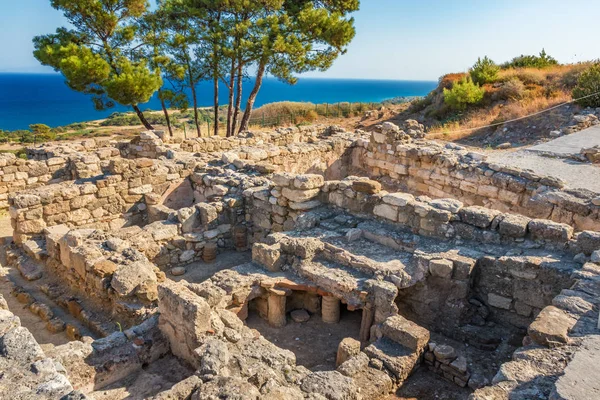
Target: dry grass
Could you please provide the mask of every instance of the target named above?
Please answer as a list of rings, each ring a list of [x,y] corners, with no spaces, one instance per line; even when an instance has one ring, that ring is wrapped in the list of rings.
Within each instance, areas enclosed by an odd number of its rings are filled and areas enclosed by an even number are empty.
[[[315,110],[315,104],[307,102],[293,102],[288,101],[284,102],[277,102],[264,105],[252,111],[252,118],[262,118],[263,116],[266,118],[275,118],[280,115],[301,114],[307,113],[311,110]]]
[[[503,122],[533,114],[572,100],[570,93],[559,91],[550,97],[529,97],[523,100],[511,102],[506,105],[499,104],[489,108],[482,108],[471,111],[463,117],[460,122],[452,122],[441,125],[431,127],[429,131],[429,137],[433,139],[455,140],[459,140],[473,134],[473,132],[484,127],[491,124]]]
[[[498,81],[505,82],[517,78],[527,85],[533,85],[546,86],[550,85],[559,87],[565,89],[571,89],[576,85],[579,74],[591,66],[591,62],[587,63],[572,64],[562,65],[558,65],[542,69],[532,68],[512,68],[501,70],[498,75]]]

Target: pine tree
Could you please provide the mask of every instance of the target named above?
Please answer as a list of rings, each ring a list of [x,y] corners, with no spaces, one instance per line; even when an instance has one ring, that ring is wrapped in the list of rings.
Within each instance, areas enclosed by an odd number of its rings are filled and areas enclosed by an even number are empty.
[[[50,66],[64,75],[68,86],[75,90],[91,95],[97,109],[106,109],[114,106],[115,102],[132,107],[146,129],[153,129],[139,108],[138,104],[147,102],[162,85],[161,72],[159,68],[150,69],[146,61],[135,57],[137,33],[135,22],[147,12],[147,0],[89,0],[83,1],[61,0],[51,0],[51,6],[63,13],[74,29],[58,28],[55,34],[34,37],[34,56],[44,65]]]

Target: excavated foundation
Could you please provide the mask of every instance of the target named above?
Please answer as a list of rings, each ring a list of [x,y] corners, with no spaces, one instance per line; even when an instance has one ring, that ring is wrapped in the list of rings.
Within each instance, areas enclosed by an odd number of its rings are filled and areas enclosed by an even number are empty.
[[[193,398],[304,399],[487,399],[494,398],[584,399],[565,395],[570,382],[595,351],[589,341],[598,333],[598,307],[600,303],[600,208],[592,203],[593,194],[568,190],[560,180],[485,162],[484,156],[460,147],[427,142],[417,121],[407,121],[403,129],[387,122],[373,133],[351,133],[335,127],[294,128],[233,138],[198,138],[173,144],[149,131],[129,143],[86,142],[80,147],[66,145],[36,149],[35,160],[25,161],[2,155],[0,166],[4,175],[17,168],[25,184],[6,189],[12,237],[5,239],[0,288],[0,370],[8,371],[0,378],[0,392],[51,399]],[[585,376],[584,384],[595,385]]]

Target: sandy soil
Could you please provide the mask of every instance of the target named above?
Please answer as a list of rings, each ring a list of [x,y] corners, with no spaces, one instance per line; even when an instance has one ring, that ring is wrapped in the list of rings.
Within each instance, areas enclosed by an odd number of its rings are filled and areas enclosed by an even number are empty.
[[[246,323],[249,327],[258,330],[265,338],[279,347],[291,351],[296,355],[297,363],[313,371],[321,371],[334,370],[338,344],[346,337],[351,337],[358,340],[362,314],[360,311],[350,312],[342,308],[341,321],[337,324],[327,324],[322,321],[319,315],[312,315],[306,323],[297,323],[288,318],[288,324],[283,328],[273,328],[256,313],[251,311]]]

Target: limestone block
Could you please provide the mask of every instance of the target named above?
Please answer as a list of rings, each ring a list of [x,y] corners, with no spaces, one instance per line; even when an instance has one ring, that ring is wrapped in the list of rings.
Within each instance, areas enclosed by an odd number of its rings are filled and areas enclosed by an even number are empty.
[[[211,329],[210,317],[211,317],[210,307],[205,299],[195,294],[183,285],[167,280],[158,287],[159,300],[158,305],[160,313],[159,327],[170,343],[172,353],[195,366],[197,358],[193,351],[199,347],[206,332]]]
[[[452,277],[453,269],[453,263],[451,260],[443,259],[433,259],[435,260],[430,260],[429,265],[429,270],[433,276],[441,277],[444,278],[449,279]]]
[[[569,225],[541,219],[534,219],[528,225],[528,229],[534,239],[547,240],[562,242],[566,242],[573,236],[573,228]]]
[[[380,204],[376,206],[375,206],[373,210],[373,213],[377,216],[393,221],[398,221],[398,208],[394,206],[387,204]]]
[[[547,306],[540,312],[532,324],[528,328],[528,334],[537,344],[548,347],[554,347],[569,343],[569,339],[568,334],[575,324],[576,320],[568,315],[565,311],[553,306]]]
[[[527,217],[519,215],[513,214],[505,214],[500,221],[498,228],[500,234],[506,236],[516,238],[520,238],[525,236],[527,232],[527,227],[531,219]]]
[[[285,259],[281,254],[279,245],[269,245],[262,243],[255,243],[252,248],[252,257],[253,261],[258,263],[266,268],[267,270],[275,272],[280,271]]]
[[[361,345],[359,341],[355,339],[351,338],[345,338],[339,343],[338,347],[336,359],[336,367],[338,367],[349,359],[359,354],[361,349]]]
[[[411,203],[415,200],[413,195],[405,193],[394,193],[392,194],[388,194],[383,197],[383,202],[394,206],[402,207],[406,206]]]
[[[357,387],[356,387],[352,378],[347,377],[336,371],[322,371],[309,374],[302,382],[300,387],[302,391],[310,394],[321,395],[317,398],[325,398],[331,400],[356,400],[360,399]]]
[[[307,174],[301,175],[296,176],[293,182],[294,188],[302,190],[307,190],[319,188],[324,185],[324,180],[323,176],[315,174]]]
[[[489,293],[488,296],[488,303],[489,305],[494,307],[508,310],[511,308],[512,300],[511,298],[506,297],[498,295],[493,293]]]
[[[381,184],[379,182],[371,180],[362,180],[358,181],[354,181],[352,184],[352,189],[355,191],[360,193],[375,194],[380,192],[382,188]]]
[[[320,193],[320,189],[301,190],[297,190],[286,188],[282,188],[282,195],[289,200],[295,202],[303,202],[314,199]]]
[[[157,276],[154,272],[153,265],[147,261],[137,261],[132,263],[124,265],[120,265],[114,273],[110,284],[117,294],[123,297],[135,295],[142,295],[150,300],[156,299]]]
[[[384,322],[381,329],[384,336],[416,352],[421,352],[425,347],[429,341],[430,337],[429,331],[413,322],[399,315],[398,315],[387,318]]]
[[[322,203],[318,200],[309,200],[311,201],[298,202],[290,201],[288,204],[289,208],[295,211],[305,211],[313,209],[318,207],[322,205]]]
[[[471,206],[463,208],[459,211],[459,215],[462,221],[468,224],[484,229],[489,228],[494,218],[501,212],[478,206]]]

